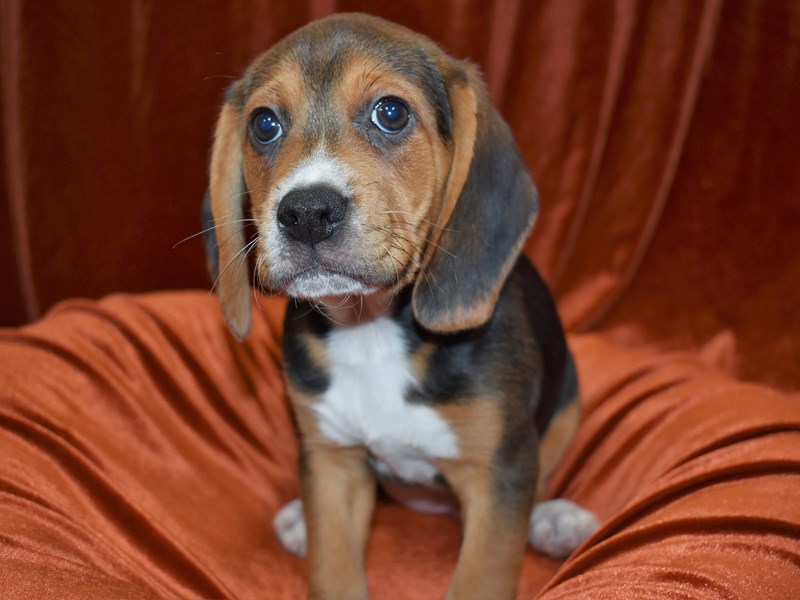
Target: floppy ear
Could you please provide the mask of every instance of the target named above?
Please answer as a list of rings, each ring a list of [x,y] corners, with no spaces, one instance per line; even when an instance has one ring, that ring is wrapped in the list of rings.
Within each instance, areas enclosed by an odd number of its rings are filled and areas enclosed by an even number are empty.
[[[229,101],[223,107],[217,122],[211,158],[209,187],[204,201],[203,214],[208,265],[215,282],[214,286],[220,301],[229,329],[237,339],[243,339],[249,332],[252,319],[247,257],[244,248],[243,204],[246,196],[242,168],[242,137],[239,130],[237,109]]]
[[[493,313],[497,298],[531,228],[538,210],[538,196],[508,127],[490,104],[480,75],[471,67],[464,66],[460,77],[451,78],[448,93],[452,110],[453,158],[439,221],[441,235],[432,246],[431,254],[414,285],[413,308],[416,319],[425,328],[437,333],[449,333],[477,327],[487,322]]]

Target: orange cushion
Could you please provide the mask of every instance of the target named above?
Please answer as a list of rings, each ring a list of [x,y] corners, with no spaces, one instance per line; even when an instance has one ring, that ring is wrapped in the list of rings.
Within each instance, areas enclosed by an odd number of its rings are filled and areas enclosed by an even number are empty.
[[[214,296],[192,291],[66,302],[35,325],[0,333],[0,588],[7,598],[57,596],[61,598],[166,596],[299,598],[305,594],[305,565],[282,550],[270,522],[279,507],[297,494],[297,443],[282,383],[279,351],[284,300],[258,297],[253,332],[244,344],[235,342],[226,329]],[[602,529],[564,564],[528,552],[523,565],[522,596],[597,598],[672,597],[678,592],[697,597],[790,598],[800,578],[800,413],[793,399],[765,388],[733,382],[687,355],[631,352],[589,335],[571,337],[583,384],[586,411],[577,438],[551,482],[552,491],[577,500],[599,513]],[[460,539],[459,523],[446,517],[423,515],[383,502],[378,505],[367,561],[374,598],[441,598],[454,567]]]

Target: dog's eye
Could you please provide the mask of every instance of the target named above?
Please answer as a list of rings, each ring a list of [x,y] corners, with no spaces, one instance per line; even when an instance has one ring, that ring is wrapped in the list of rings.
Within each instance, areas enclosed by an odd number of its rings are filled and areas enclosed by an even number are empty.
[[[254,114],[251,120],[251,126],[254,138],[261,144],[271,144],[283,135],[283,129],[275,113],[270,109],[265,108],[258,111]]]
[[[393,134],[400,132],[407,124],[409,120],[409,110],[405,103],[396,98],[388,97],[378,101],[373,109],[371,116],[371,121],[382,131],[386,133]]]

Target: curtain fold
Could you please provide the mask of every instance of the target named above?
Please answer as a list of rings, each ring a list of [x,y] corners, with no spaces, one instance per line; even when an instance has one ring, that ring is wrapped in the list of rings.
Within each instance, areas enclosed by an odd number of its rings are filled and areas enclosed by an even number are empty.
[[[8,279],[0,294],[0,324],[30,321],[61,299],[77,296],[99,297],[110,292],[208,286],[201,243],[191,236],[200,230],[198,209],[206,184],[211,131],[226,88],[255,56],[302,24],[335,11],[364,11],[390,18],[433,37],[454,55],[475,62],[484,72],[492,99],[508,121],[540,191],[542,210],[526,249],[552,287],[570,330],[614,331],[619,341],[700,348],[719,333],[731,332],[748,377],[791,384],[790,368],[748,354],[764,327],[754,301],[738,312],[728,299],[744,294],[777,309],[796,299],[797,253],[789,242],[800,224],[800,182],[791,160],[800,152],[800,140],[791,125],[799,119],[798,8],[791,0],[757,3],[558,0],[466,0],[386,2],[367,0],[318,0],[290,3],[265,0],[201,1],[191,6],[142,0],[77,7],[67,0],[38,3],[9,0],[3,4],[2,67],[3,160],[1,178],[5,216],[0,226],[0,264]],[[783,362],[800,350],[798,319],[787,313],[789,329],[775,345]]]

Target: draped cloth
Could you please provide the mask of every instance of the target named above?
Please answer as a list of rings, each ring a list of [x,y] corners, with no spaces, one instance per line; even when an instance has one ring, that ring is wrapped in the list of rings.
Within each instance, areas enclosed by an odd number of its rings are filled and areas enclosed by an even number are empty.
[[[800,256],[796,239],[800,218],[800,7],[794,2],[520,0],[421,2],[310,2],[98,3],[80,7],[64,0],[36,4],[9,0],[0,7],[2,155],[0,174],[6,218],[0,219],[0,264],[6,284],[0,291],[0,353],[0,586],[4,598],[166,597],[297,598],[305,594],[305,563],[283,551],[270,526],[277,508],[297,494],[297,443],[281,375],[282,299],[254,296],[254,331],[243,344],[233,340],[207,287],[201,245],[194,235],[206,176],[210,136],[224,88],[252,58],[297,26],[334,11],[363,10],[401,22],[432,37],[453,55],[472,60],[483,69],[492,100],[509,123],[541,193],[541,214],[525,249],[554,291],[578,365],[585,413],[576,438],[549,484],[551,493],[574,499],[599,514],[602,528],[568,560],[559,563],[529,551],[523,562],[520,598],[795,597],[800,574]],[[422,515],[380,500],[366,555],[373,598],[441,598],[452,574],[460,542],[460,524],[447,517]]]

